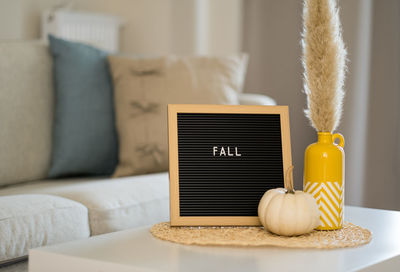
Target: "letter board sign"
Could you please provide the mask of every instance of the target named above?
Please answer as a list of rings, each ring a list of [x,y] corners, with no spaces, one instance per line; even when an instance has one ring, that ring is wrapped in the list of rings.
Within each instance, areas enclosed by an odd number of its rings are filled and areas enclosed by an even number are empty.
[[[265,191],[273,188],[284,187],[284,172],[291,164],[290,138],[288,106],[239,106],[217,105],[168,105],[170,196],[170,218],[172,226],[241,225],[260,225],[257,214],[258,203]]]

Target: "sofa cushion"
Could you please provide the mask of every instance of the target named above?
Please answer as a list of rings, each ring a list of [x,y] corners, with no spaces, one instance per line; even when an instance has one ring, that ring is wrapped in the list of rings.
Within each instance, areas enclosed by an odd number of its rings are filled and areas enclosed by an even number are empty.
[[[89,218],[92,235],[100,234],[141,226],[147,225],[169,220],[169,190],[168,173],[161,173],[148,175],[131,177],[111,179],[107,178],[65,179],[61,179],[56,182],[52,180],[47,180],[7,187],[0,190],[0,195],[35,193],[58,195],[81,203],[87,207],[89,211]]]
[[[38,42],[0,42],[0,122],[1,126],[0,133],[0,185],[11,184],[25,181],[41,179],[47,177],[50,162],[52,141],[53,103],[52,66],[52,60],[47,46]]]
[[[55,109],[52,157],[51,168],[49,172],[49,177],[54,177],[85,174],[102,175],[112,174],[117,163],[117,138],[114,123],[114,116],[111,79],[109,73],[108,63],[106,58],[107,54],[100,50],[84,44],[67,41],[50,36],[50,48],[54,58],[54,73],[56,105]]]
[[[13,195],[0,197],[0,263],[4,262],[27,255],[30,248],[32,248],[89,237],[90,233],[87,208],[81,204],[70,200],[55,196],[45,195]]]
[[[154,58],[133,58],[113,56],[109,57],[114,86],[114,95],[119,143],[119,163],[114,174],[115,177],[164,171],[168,169],[167,104],[238,104],[238,94],[242,88],[248,59],[243,55],[226,57],[177,57],[173,56]]]

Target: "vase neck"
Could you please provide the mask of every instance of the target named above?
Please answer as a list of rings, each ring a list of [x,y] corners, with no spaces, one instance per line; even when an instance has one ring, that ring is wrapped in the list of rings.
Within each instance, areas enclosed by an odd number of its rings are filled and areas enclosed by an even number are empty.
[[[332,144],[333,142],[332,134],[329,132],[318,132],[318,142],[321,143]]]

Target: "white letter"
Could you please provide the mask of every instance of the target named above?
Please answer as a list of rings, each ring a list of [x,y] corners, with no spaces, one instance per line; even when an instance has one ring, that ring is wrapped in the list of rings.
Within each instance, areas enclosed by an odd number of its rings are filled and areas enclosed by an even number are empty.
[[[216,151],[217,153],[217,149],[218,147],[217,146],[213,146],[213,156],[215,156]]]
[[[230,151],[230,147],[229,146],[227,147],[228,151],[228,156],[233,156],[232,152],[231,154]]]
[[[224,155],[225,157],[226,155],[224,148],[225,147],[221,147],[220,156]]]
[[[235,149],[236,156],[240,156],[242,155],[238,153],[238,148],[236,146]]]

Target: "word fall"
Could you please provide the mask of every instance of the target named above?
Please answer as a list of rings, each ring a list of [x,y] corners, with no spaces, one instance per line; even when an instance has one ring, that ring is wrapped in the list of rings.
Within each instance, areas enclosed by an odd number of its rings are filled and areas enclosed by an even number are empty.
[[[231,147],[228,147],[230,146],[224,148],[224,147],[213,146],[213,156],[223,156],[238,157],[242,156],[242,155],[238,153],[238,148],[233,146],[232,151],[234,150],[234,153],[231,153]]]

